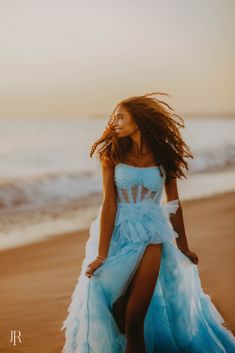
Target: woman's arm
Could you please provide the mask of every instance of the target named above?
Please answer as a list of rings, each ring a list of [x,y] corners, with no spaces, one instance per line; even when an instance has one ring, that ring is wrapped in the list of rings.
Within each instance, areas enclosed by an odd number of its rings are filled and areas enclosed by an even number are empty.
[[[99,244],[98,251],[98,255],[106,257],[108,256],[109,247],[114,226],[115,216],[117,208],[116,197],[116,188],[114,180],[114,167],[108,167],[103,164],[102,163],[103,197],[103,203],[101,211],[100,226]]]
[[[183,213],[180,200],[179,197],[177,183],[177,178],[174,178],[169,181],[165,183],[165,188],[167,199],[168,202],[173,200],[178,199],[179,206],[176,212],[176,213],[171,215],[170,220],[175,231],[179,236],[176,238],[176,242],[179,249],[192,260],[192,262],[196,263],[197,264],[198,262],[198,258],[196,254],[189,249],[189,247],[184,226]]]
[[[176,213],[171,215],[170,220],[175,231],[176,231],[180,237],[176,238],[177,245],[179,249],[188,250],[189,248],[186,236],[183,218],[183,214],[181,204],[179,197],[177,184],[177,180],[178,179],[174,178],[169,181],[165,183],[165,188],[167,199],[168,202],[173,200],[178,199],[179,205],[178,209],[177,209]]]
[[[101,209],[100,220],[100,227],[98,251],[97,257],[95,260],[88,264],[87,269],[85,274],[87,277],[91,277],[94,271],[101,266],[104,260],[102,257],[104,258],[108,257],[109,248],[112,234],[114,226],[116,212],[117,208],[116,197],[116,187],[114,179],[114,167],[109,167],[102,163],[101,162],[102,172],[102,177],[103,183],[102,181],[103,191],[103,201]]]

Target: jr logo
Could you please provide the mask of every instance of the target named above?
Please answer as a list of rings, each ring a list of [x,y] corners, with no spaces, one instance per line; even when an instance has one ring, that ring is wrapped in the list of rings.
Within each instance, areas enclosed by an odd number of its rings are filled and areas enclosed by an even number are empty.
[[[11,330],[11,338],[10,343],[13,342],[14,347],[16,344],[16,340],[18,340],[18,342],[22,343],[21,338],[21,332],[18,330]]]

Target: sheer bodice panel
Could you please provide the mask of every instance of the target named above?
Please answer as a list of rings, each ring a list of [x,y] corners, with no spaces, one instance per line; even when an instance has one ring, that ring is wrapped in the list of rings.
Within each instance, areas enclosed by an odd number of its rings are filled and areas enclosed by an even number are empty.
[[[117,203],[136,203],[145,200],[150,199],[157,203],[161,202],[160,201],[165,180],[165,174],[162,166],[148,167],[139,167],[131,166],[127,164],[120,163],[115,166],[115,180],[117,191]],[[161,176],[160,168],[161,168],[162,174]]]
[[[141,183],[140,182],[137,186],[133,186],[132,188],[125,189],[119,188],[117,189],[118,193],[117,197],[117,201],[120,202],[135,203],[140,201],[143,200],[151,198],[152,199],[156,199],[158,192],[157,192],[150,190],[147,188]]]

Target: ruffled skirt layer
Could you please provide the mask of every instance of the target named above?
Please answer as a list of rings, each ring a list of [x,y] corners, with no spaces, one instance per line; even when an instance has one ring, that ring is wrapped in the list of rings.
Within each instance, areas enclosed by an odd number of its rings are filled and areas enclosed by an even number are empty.
[[[144,330],[146,349],[147,353],[235,353],[235,339],[231,332],[222,325],[225,321],[212,302],[210,297],[203,292],[197,267],[177,248],[173,241],[178,235],[173,229],[169,219],[170,215],[176,212],[179,205],[177,200],[162,204],[155,204],[149,200],[135,204],[119,204],[115,220],[115,224],[109,250],[108,259],[96,270],[91,278],[84,276],[87,266],[97,255],[101,206],[97,212],[97,216],[90,227],[88,240],[86,244],[86,253],[82,265],[82,269],[74,289],[68,309],[68,315],[62,326],[61,330],[65,329],[65,342],[62,353],[125,353],[126,337],[120,331],[112,314],[112,305],[121,294],[125,292],[140,262],[146,247],[150,243],[162,243],[162,254],[159,274],[155,289],[144,322]]]

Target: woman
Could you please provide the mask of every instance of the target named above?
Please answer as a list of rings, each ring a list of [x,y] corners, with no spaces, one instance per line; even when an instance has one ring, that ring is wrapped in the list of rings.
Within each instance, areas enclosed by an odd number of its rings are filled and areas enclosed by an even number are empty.
[[[156,97],[158,93],[151,93],[143,96],[131,97],[118,103],[101,138],[92,146],[90,157],[97,150],[102,169],[103,181],[103,201],[90,228],[82,269],[68,309],[68,316],[60,330],[66,329],[66,340],[62,353],[173,353],[177,352],[210,353],[235,352],[235,337],[222,324],[224,320],[207,295],[202,290],[197,267],[199,257],[190,248],[186,237],[180,200],[177,187],[177,178],[185,177],[183,168],[189,169],[185,158],[192,156],[178,129],[184,127],[182,118],[175,114],[170,106]],[[160,203],[164,186],[168,202]]]

